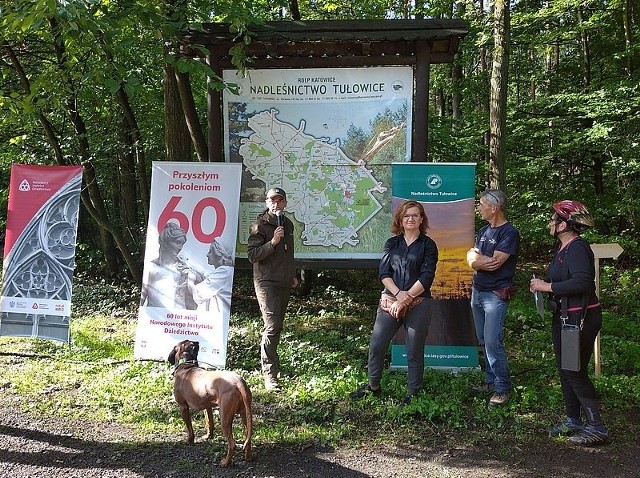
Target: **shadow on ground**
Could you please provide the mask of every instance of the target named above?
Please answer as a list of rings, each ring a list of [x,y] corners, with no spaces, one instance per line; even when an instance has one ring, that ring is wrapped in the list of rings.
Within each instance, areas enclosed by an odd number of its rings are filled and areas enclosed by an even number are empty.
[[[299,450],[268,444],[254,444],[255,459],[247,463],[239,449],[232,467],[223,470],[218,464],[226,448],[222,438],[189,446],[181,441],[182,436],[142,438],[122,424],[72,423],[56,418],[37,420],[23,413],[0,407],[0,475],[21,478],[40,476],[52,477],[153,478],[211,478],[299,478],[310,477],[333,478],[392,477],[498,478],[502,477],[535,478],[546,476],[631,478],[640,476],[640,450],[635,439],[628,437],[615,445],[595,448],[579,448],[545,438],[532,443],[508,444],[501,441],[498,434],[492,443],[448,449],[444,446],[383,448],[366,445],[358,449],[332,449],[312,446]]]

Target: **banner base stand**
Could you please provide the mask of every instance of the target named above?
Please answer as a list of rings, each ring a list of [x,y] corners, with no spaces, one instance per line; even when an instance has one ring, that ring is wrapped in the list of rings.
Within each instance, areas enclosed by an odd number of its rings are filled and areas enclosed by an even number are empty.
[[[475,367],[459,367],[437,366],[431,366],[427,368],[435,370],[453,373],[454,374],[467,372],[472,371],[480,371],[481,369],[479,366]],[[388,369],[394,372],[407,372],[407,366],[399,366],[391,365]]]
[[[455,370],[459,371],[468,370],[479,370],[478,349],[476,345],[426,345],[424,348],[424,362],[426,367],[442,370]],[[407,369],[407,357],[404,344],[391,344],[391,364],[389,368],[393,370]]]

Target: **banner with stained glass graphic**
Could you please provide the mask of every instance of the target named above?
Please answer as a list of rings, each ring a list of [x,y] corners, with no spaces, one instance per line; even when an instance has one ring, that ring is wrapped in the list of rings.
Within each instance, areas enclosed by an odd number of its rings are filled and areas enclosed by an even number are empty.
[[[166,359],[173,347],[179,342],[186,339],[200,342],[199,361],[217,368],[225,368],[233,280],[241,170],[240,164],[215,163],[153,162],[152,180],[142,288],[134,350],[135,359]]]
[[[456,370],[478,368],[478,353],[475,329],[470,306],[471,285],[473,272],[466,263],[466,252],[474,244],[475,230],[474,212],[475,200],[475,163],[399,163],[392,165],[392,210],[407,199],[421,202],[429,219],[428,234],[438,245],[439,258],[435,279],[431,290],[433,297],[432,317],[425,347],[425,364],[430,367]],[[392,355],[391,368],[406,368],[406,356],[404,344],[404,331],[402,327],[392,342]]]
[[[2,292],[0,298],[0,335],[41,338],[68,342],[72,292],[72,278],[75,265],[75,252],[82,174],[82,166],[51,166],[14,164],[11,169],[3,268]]]

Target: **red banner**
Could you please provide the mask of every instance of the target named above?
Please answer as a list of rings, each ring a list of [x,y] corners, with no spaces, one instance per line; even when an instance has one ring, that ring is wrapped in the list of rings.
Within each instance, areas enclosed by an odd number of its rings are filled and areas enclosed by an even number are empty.
[[[72,179],[80,174],[82,170],[81,166],[64,166],[14,165],[11,170],[10,189],[7,217],[6,236],[4,252],[4,258],[6,259],[13,246],[28,224],[45,204]]]
[[[0,335],[41,337],[55,340],[68,341],[71,300],[71,283],[74,266],[77,224],[82,176],[82,166],[13,165],[11,171],[4,256],[2,294],[0,298]]]

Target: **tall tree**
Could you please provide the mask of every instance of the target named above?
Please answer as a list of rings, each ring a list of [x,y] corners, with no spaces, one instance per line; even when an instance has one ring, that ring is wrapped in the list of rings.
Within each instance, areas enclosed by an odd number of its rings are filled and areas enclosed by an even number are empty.
[[[187,117],[184,113],[178,76],[174,61],[167,61],[163,65],[164,123],[165,157],[166,161],[190,161],[193,150],[190,131],[187,121]],[[168,29],[164,32],[170,37],[164,40],[164,57],[168,59],[172,57],[173,53],[170,46],[171,37],[177,30],[187,26],[186,15],[187,0],[168,0],[165,5]]]
[[[183,110],[176,74],[175,68],[172,64],[165,63],[163,67],[164,80],[163,81],[164,105],[164,131],[165,159],[168,161],[186,161],[191,160],[192,148],[191,138]]]
[[[491,188],[504,188],[506,184],[506,132],[507,99],[508,79],[509,51],[510,17],[510,9],[508,0],[497,0],[494,5],[494,44],[493,63],[491,77],[490,106],[489,116],[490,130],[490,141],[489,145],[490,159],[487,182]]]
[[[134,25],[139,28],[141,23],[131,20],[129,6],[97,3],[20,2],[11,4],[3,3],[3,14],[0,18],[0,29],[3,33],[3,51],[11,60],[9,69],[0,64],[6,88],[11,92],[5,97],[13,108],[22,108],[23,114],[13,118],[13,125],[29,123],[31,117],[38,117],[44,136],[33,128],[24,128],[31,135],[25,146],[38,144],[38,150],[32,151],[36,162],[45,162],[52,156],[57,164],[83,164],[82,207],[95,220],[97,234],[80,232],[81,240],[92,242],[99,236],[106,271],[119,274],[123,266],[135,280],[141,280],[141,271],[139,259],[140,247],[138,232],[143,221],[135,205],[147,203],[146,190],[142,185],[147,174],[144,137],[131,99],[139,82],[134,72],[141,72],[125,64],[140,50],[122,36],[132,34]],[[14,77],[22,89],[13,91]],[[126,209],[118,206],[127,203]],[[144,55],[137,55],[138,62]]]
[[[632,0],[623,0],[623,26],[625,42],[625,54],[626,62],[625,67],[628,77],[632,77],[634,72],[634,61],[633,36],[633,32],[631,27],[632,23]]]

